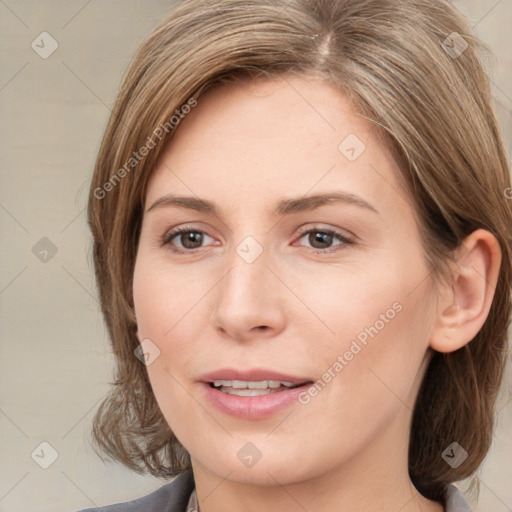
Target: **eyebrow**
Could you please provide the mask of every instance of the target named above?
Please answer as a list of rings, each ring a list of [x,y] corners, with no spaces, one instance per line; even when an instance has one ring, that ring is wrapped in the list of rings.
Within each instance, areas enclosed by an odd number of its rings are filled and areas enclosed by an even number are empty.
[[[373,212],[379,215],[377,209],[359,196],[342,191],[335,191],[328,193],[306,196],[298,198],[284,199],[279,201],[274,211],[275,215],[282,216],[289,214],[313,210],[322,206],[333,203],[342,203],[354,205]],[[189,196],[177,196],[173,194],[167,194],[154,202],[146,211],[146,213],[165,207],[180,207],[210,214],[221,217],[219,209],[213,202],[195,197]]]

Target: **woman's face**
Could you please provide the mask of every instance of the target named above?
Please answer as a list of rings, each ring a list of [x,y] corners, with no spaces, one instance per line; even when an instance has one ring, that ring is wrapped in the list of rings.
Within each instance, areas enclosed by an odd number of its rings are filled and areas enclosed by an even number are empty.
[[[158,404],[172,430],[191,455],[194,468],[236,481],[273,485],[302,481],[325,473],[379,465],[386,472],[399,467],[406,470],[409,420],[428,355],[429,337],[434,324],[435,300],[422,250],[414,212],[397,180],[397,167],[369,123],[353,113],[343,94],[319,79],[285,77],[279,80],[228,84],[209,91],[181,123],[150,179],[134,276],[134,296],[139,338],[148,357],[148,373]]]

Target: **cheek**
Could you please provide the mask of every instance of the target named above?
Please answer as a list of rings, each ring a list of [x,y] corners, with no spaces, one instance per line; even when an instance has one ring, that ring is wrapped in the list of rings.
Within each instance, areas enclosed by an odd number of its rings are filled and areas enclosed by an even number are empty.
[[[166,340],[173,335],[177,329],[192,329],[197,325],[200,318],[198,314],[207,291],[216,283],[211,273],[206,273],[203,279],[195,270],[193,280],[188,270],[184,270],[178,267],[173,268],[164,262],[152,259],[143,253],[138,258],[135,267],[133,285],[134,306],[140,335],[144,337]]]
[[[178,272],[159,262],[154,262],[143,253],[137,259],[134,273],[133,286],[134,305],[137,323],[139,340],[149,344],[158,355],[147,367],[149,379],[158,404],[171,428],[179,430],[180,417],[184,417],[183,411],[192,412],[195,403],[187,389],[189,383],[185,381],[194,375],[194,360],[198,357],[194,346],[200,339],[198,333],[202,332],[202,321],[204,314],[205,301],[200,300],[205,294],[204,280],[197,279],[191,280],[186,272]],[[215,283],[209,276],[210,283],[206,290]]]
[[[328,391],[319,390],[319,394],[328,395],[333,404],[344,404],[338,411],[348,407],[364,416],[384,409],[394,402],[398,405],[407,400],[427,350],[433,316],[429,306],[431,297],[425,278],[428,274],[420,257],[410,259],[408,265],[395,255],[387,264],[373,267],[364,272],[345,274],[337,282],[325,280],[316,281],[316,286],[302,291],[308,298],[308,304],[334,333],[324,330],[325,334],[314,343],[309,342],[306,347],[306,358],[314,362],[322,383]]]
[[[353,423],[354,427],[369,422],[385,422],[386,418],[390,419],[404,407],[412,411],[417,391],[416,387],[421,377],[420,372],[428,347],[428,333],[422,299],[417,297],[394,295],[388,298],[393,301],[391,308],[376,311],[372,318],[351,338],[350,345],[345,343],[343,379],[339,381],[333,399],[349,407],[353,404],[359,404],[352,408],[357,417]],[[385,306],[391,306],[390,301]]]
[[[309,329],[316,324],[324,329],[321,343],[313,343],[313,353],[324,350],[328,353],[339,353],[350,349],[352,341],[356,340],[364,347],[369,346],[372,341],[387,339],[387,343],[372,343],[373,345],[398,347],[401,341],[407,340],[407,345],[410,349],[415,344],[423,344],[418,333],[424,333],[425,317],[429,315],[425,278],[428,274],[418,256],[416,264],[403,261],[394,254],[373,265],[368,264],[364,269],[354,266],[347,268],[333,268],[327,273],[318,273],[313,277],[298,281],[298,295],[305,298],[304,302],[312,314],[308,315]]]

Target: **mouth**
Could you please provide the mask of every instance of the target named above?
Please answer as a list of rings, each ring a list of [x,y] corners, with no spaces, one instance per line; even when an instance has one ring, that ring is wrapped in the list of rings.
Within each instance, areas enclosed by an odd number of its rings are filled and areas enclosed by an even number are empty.
[[[226,394],[247,397],[254,397],[267,395],[285,391],[313,383],[307,380],[297,383],[288,381],[272,380],[251,381],[237,380],[225,380],[219,379],[209,383],[210,387]]]
[[[258,420],[272,417],[297,403],[300,397],[314,381],[309,377],[299,377],[268,369],[252,369],[244,371],[226,368],[203,375],[200,379],[203,396],[211,405],[224,414],[240,419],[251,420]]]
[[[260,368],[256,368],[248,370],[241,370],[227,368],[214,371],[204,375],[199,379],[203,382],[207,384],[212,388],[227,394],[235,394],[239,396],[258,396],[277,393],[293,389],[308,384],[313,383],[313,379],[306,377],[299,377],[268,369]]]

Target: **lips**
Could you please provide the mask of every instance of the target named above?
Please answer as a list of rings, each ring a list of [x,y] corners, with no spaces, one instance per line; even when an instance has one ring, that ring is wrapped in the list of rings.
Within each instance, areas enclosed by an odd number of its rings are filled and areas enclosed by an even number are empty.
[[[208,383],[213,383],[216,381],[236,381],[251,382],[274,381],[285,383],[289,383],[295,386],[314,381],[309,377],[303,377],[295,376],[267,369],[253,369],[244,371],[233,369],[220,369],[204,375],[199,378],[200,381]]]
[[[292,405],[298,401],[298,396],[314,381],[309,377],[300,377],[264,369],[255,369],[244,371],[232,369],[222,369],[203,375],[200,379],[204,397],[217,409],[223,413],[241,419],[257,420],[271,417],[280,411]]]

